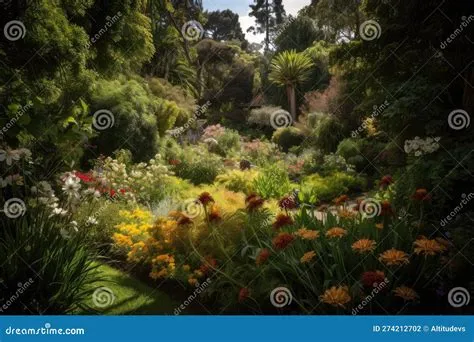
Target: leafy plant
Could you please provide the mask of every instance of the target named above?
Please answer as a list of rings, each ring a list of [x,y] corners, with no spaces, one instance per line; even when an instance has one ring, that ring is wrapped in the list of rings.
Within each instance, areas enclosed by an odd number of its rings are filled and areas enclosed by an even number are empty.
[[[289,179],[288,173],[285,168],[278,164],[274,164],[266,167],[261,171],[259,175],[254,181],[254,187],[256,192],[261,196],[266,199],[273,198],[277,199],[290,192],[293,187]]]

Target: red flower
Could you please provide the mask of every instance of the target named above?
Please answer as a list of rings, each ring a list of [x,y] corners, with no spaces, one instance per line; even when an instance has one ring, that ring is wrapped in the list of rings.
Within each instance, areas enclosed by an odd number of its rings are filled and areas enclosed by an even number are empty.
[[[198,200],[204,205],[206,205],[211,202],[215,202],[212,196],[207,192],[204,192],[199,195]]]
[[[335,205],[341,205],[349,200],[349,197],[346,195],[341,195],[341,196],[335,199],[334,200]]]
[[[239,302],[243,302],[244,301],[249,297],[250,297],[250,290],[247,288],[241,288],[239,292],[239,294],[238,298]]]
[[[258,266],[266,262],[268,259],[270,255],[270,250],[266,248],[265,248],[261,250],[256,259],[256,265]]]
[[[247,210],[252,211],[261,208],[264,203],[264,200],[260,197],[255,194],[252,194],[246,197],[245,203],[247,204]]]
[[[393,183],[393,177],[390,175],[386,175],[381,179],[380,184],[381,187],[386,187]]]
[[[281,228],[286,225],[290,225],[294,223],[293,219],[289,216],[281,213],[277,215],[276,218],[275,222],[273,224],[274,229],[277,230]]]
[[[213,271],[217,266],[217,262],[214,258],[210,257],[207,257],[205,261],[200,267],[200,271],[206,275]]]
[[[413,199],[420,201],[427,201],[431,200],[431,197],[426,189],[422,188],[416,190],[414,196],[413,194]]]
[[[386,200],[381,202],[381,211],[380,215],[385,216],[389,216],[393,214],[393,209],[391,203],[388,201]]]
[[[175,166],[181,164],[181,161],[176,159],[170,159],[169,162],[169,164]]]
[[[116,191],[114,189],[110,189],[109,192],[110,196],[113,197],[116,195]]]
[[[75,172],[75,176],[82,180],[82,181],[86,183],[90,183],[95,181],[95,178],[93,177],[89,174],[87,174],[79,172]]]
[[[119,191],[123,196],[126,192],[126,190],[124,189],[119,189]]]
[[[285,248],[294,240],[294,236],[288,233],[282,232],[283,233],[279,233],[272,241],[273,243],[273,247],[278,250],[281,250]]]
[[[279,202],[279,207],[282,209],[287,209],[291,210],[297,208],[297,204],[295,199],[294,196],[286,196],[288,197],[283,197]]]
[[[362,274],[362,283],[366,288],[370,288],[378,286],[380,283],[385,282],[385,277],[386,279],[384,272],[380,271],[367,271]]]

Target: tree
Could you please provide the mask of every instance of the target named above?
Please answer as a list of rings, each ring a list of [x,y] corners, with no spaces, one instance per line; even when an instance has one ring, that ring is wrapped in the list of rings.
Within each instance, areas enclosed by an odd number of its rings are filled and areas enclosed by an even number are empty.
[[[250,5],[251,11],[249,14],[251,17],[255,17],[255,20],[257,24],[257,27],[250,27],[246,32],[251,32],[255,34],[260,33],[265,33],[265,50],[269,51],[270,40],[273,33],[276,31],[277,27],[283,23],[286,16],[282,0],[254,0],[254,4]]]
[[[205,14],[207,17],[207,22],[204,27],[207,34],[209,34],[212,39],[219,41],[228,41],[236,39],[245,42],[245,35],[242,30],[239,20],[239,15],[228,9],[221,11],[206,12]]]
[[[269,78],[273,83],[286,88],[291,114],[295,122],[296,120],[296,86],[307,80],[311,72],[311,68],[313,67],[313,62],[306,54],[298,53],[294,50],[285,51],[277,55],[272,61],[270,68],[270,73]]]

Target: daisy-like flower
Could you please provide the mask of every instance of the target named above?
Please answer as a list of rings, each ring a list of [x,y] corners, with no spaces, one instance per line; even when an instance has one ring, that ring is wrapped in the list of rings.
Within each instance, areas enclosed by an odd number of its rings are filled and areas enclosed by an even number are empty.
[[[394,248],[391,249],[386,251],[380,254],[379,259],[379,261],[389,266],[397,266],[409,263],[408,254],[402,251],[401,251]]]
[[[74,197],[78,199],[80,198],[80,196],[79,191],[81,187],[80,180],[77,176],[71,176],[65,179],[62,189],[69,197]]]
[[[67,214],[67,210],[65,210],[61,208],[55,208],[52,210],[52,214],[49,216],[51,217],[55,215],[61,216],[65,216]]]
[[[283,197],[279,202],[279,207],[282,209],[291,210],[297,208],[297,203],[294,197],[295,196],[285,196],[287,197]]]
[[[289,216],[281,213],[277,215],[276,218],[275,222],[273,224],[274,229],[277,230],[283,227],[283,226],[290,225],[294,223],[293,219]]]
[[[264,200],[260,197],[255,194],[251,194],[246,197],[245,202],[247,206],[247,210],[252,211],[261,208],[264,203]]]
[[[312,230],[306,229],[308,228],[303,227],[294,233],[294,235],[299,237],[305,240],[314,240],[319,237],[320,234],[319,231]]]
[[[326,237],[331,238],[341,238],[347,235],[347,230],[344,229],[340,227],[333,227],[326,232]]]
[[[294,239],[294,238],[291,234],[283,232],[281,233],[280,233],[272,240],[273,246],[276,250],[281,250],[287,247]]]
[[[5,161],[8,166],[12,165],[13,161],[16,161],[20,160],[21,155],[19,151],[17,150],[13,150],[8,148],[5,150],[0,150],[0,162]]]
[[[404,285],[399,287],[398,287],[393,290],[394,295],[403,299],[406,301],[414,301],[419,298],[419,296],[415,290]]]
[[[363,273],[362,276],[362,283],[365,287],[370,288],[375,287],[379,284],[386,281],[386,277],[384,272],[377,270],[375,271],[368,271]]]
[[[345,308],[345,305],[351,301],[351,298],[349,294],[348,287],[346,286],[340,286],[338,287],[334,286],[324,292],[324,294],[319,297],[320,301],[324,303],[329,304],[335,307]]]
[[[424,236],[423,236],[419,239],[415,240],[414,245],[415,246],[414,251],[417,255],[421,254],[425,256],[433,256],[440,253],[444,252],[446,249],[446,247],[440,243],[435,239],[429,239]]]
[[[209,193],[210,192],[204,192],[199,195],[198,199],[204,206],[211,202],[215,202],[213,198]]]
[[[352,244],[352,249],[356,252],[363,254],[361,253],[369,253],[374,251],[376,247],[376,243],[374,240],[366,239],[361,239]]]
[[[300,258],[300,262],[303,263],[307,263],[311,261],[316,255],[317,254],[313,251],[311,251],[306,253]]]

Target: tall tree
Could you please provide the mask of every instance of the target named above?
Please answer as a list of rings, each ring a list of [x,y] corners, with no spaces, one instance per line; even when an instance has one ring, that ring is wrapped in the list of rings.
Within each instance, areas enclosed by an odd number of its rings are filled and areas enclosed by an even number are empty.
[[[255,19],[257,26],[255,27],[253,26],[248,29],[247,32],[251,32],[255,34],[260,33],[265,33],[265,50],[269,51],[270,40],[271,40],[273,34],[279,26],[283,23],[286,16],[282,0],[254,0],[254,4],[250,5],[251,11],[249,14],[251,17],[255,17]]]
[[[289,104],[294,123],[296,120],[296,86],[307,80],[310,75],[311,69],[313,67],[313,63],[310,57],[303,53],[298,53],[294,50],[286,51],[279,54],[272,60],[269,78],[272,82],[280,86],[286,87]]]
[[[207,17],[207,22],[204,28],[209,36],[213,39],[219,41],[223,40],[227,41],[236,39],[241,41],[245,41],[245,35],[242,30],[239,20],[239,15],[235,13],[228,9],[222,11],[218,10],[219,11],[206,12],[205,14]]]

